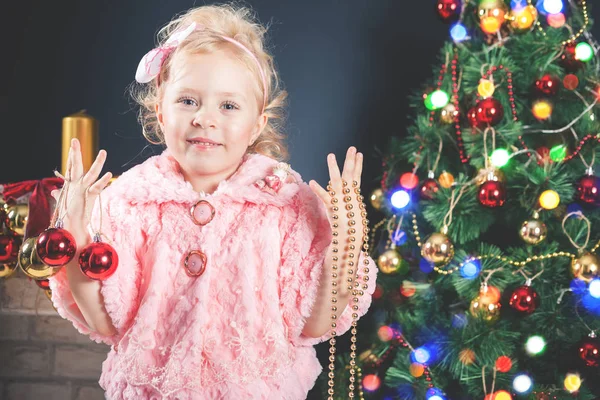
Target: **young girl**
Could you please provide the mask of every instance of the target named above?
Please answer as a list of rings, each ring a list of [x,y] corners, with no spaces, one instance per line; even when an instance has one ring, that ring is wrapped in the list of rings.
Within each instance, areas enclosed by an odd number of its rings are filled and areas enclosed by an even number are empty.
[[[196,7],[167,25],[159,34],[159,46],[142,58],[135,79],[145,85],[138,94],[145,137],[166,146],[164,152],[128,170],[108,187],[110,172],[98,179],[107,155],[102,150],[86,175],[83,171],[79,142],[73,140],[69,156],[67,214],[62,223],[74,235],[79,251],[92,240],[87,229],[100,230],[105,241],[115,247],[120,261],[115,273],[103,281],[88,279],[78,267],[77,257],[49,281],[54,305],[62,317],[69,319],[80,332],[112,346],[99,381],[109,399],[304,399],[322,370],[312,346],[329,338],[333,320],[340,336],[368,309],[375,286],[376,266],[360,249],[367,230],[359,197],[346,188],[360,185],[362,155],[350,147],[341,174],[333,153],[327,159],[331,180],[328,192],[312,180],[308,186],[287,164],[277,162],[287,156],[278,123],[285,93],[279,89],[272,59],[263,46],[264,28],[255,22],[247,9],[224,6]],[[346,282],[354,283],[362,292],[356,305]]]

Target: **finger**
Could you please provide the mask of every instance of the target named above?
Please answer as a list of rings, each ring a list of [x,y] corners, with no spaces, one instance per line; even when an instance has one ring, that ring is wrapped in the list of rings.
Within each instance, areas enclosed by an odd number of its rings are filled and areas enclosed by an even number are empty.
[[[85,187],[92,185],[98,178],[106,160],[107,154],[105,150],[100,150],[89,171],[85,175],[82,182]]]
[[[328,206],[329,204],[329,199],[330,197],[328,192],[314,180],[309,181],[309,186],[314,193]]]
[[[112,173],[108,172],[105,174],[97,181],[91,186],[89,187],[88,192],[92,195],[97,195],[107,186],[110,181],[112,177]]]
[[[56,189],[54,190],[52,190],[50,194],[51,194],[52,197],[56,200],[58,200],[58,195],[59,197],[60,190]]]
[[[71,146],[69,149],[67,160],[67,163],[64,177],[66,181],[71,181],[72,171],[72,155],[73,151]]]
[[[78,140],[74,138],[71,142],[72,159],[71,172],[71,180],[76,181],[82,177],[83,173],[83,167],[81,151],[80,144]]]
[[[351,182],[354,176],[355,161],[356,155],[356,148],[352,146],[348,149],[346,156],[346,161],[345,159],[342,175],[342,179],[347,182]]]
[[[327,158],[328,167],[332,186],[338,190],[340,190],[341,184],[341,174],[334,154],[330,153]]]
[[[353,181],[357,181],[357,187],[360,187],[361,182],[361,178],[363,166],[363,161],[364,157],[362,153],[358,152],[356,156],[356,163],[354,171]]]

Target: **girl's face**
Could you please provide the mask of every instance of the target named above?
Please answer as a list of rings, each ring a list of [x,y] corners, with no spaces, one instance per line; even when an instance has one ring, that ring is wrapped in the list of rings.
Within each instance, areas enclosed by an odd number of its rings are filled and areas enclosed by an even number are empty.
[[[158,120],[164,136],[166,145],[183,170],[184,175],[198,177],[221,176],[223,180],[235,172],[248,148],[259,136],[267,121],[266,114],[259,115],[256,93],[256,83],[249,69],[226,50],[217,52],[188,55],[178,54],[172,62],[170,78],[165,83],[165,89],[162,100],[156,108]]]

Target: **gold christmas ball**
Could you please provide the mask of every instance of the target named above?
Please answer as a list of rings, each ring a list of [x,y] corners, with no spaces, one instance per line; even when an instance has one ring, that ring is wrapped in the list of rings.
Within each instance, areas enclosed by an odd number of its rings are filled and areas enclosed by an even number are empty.
[[[441,109],[440,115],[440,119],[442,123],[446,124],[450,124],[454,122],[456,117],[459,113],[454,104],[450,103]]]
[[[492,17],[503,21],[506,11],[507,11],[507,7],[503,0],[481,0],[478,7],[478,14],[480,19],[487,17]]]
[[[587,253],[582,256],[578,258],[572,260],[571,265],[571,271],[574,277],[582,280],[588,283],[595,278],[599,277],[600,269],[600,261],[596,255],[591,253]]]
[[[24,235],[29,212],[29,208],[27,204],[16,204],[7,207],[6,210],[8,228],[20,235]]]
[[[523,32],[531,29],[537,20],[538,14],[536,7],[532,5],[527,6],[516,10],[511,11],[511,26],[515,31],[519,32]]]
[[[439,267],[447,265],[451,261],[454,256],[454,246],[448,237],[448,236],[442,233],[434,233],[426,239],[421,248],[421,255],[428,261]]]
[[[521,239],[528,244],[535,245],[539,244],[546,238],[547,234],[547,227],[543,222],[538,219],[534,219],[523,222],[523,223],[519,232]]]
[[[378,257],[378,263],[379,268],[383,273],[388,274],[404,273],[408,272],[408,265],[399,253],[394,249],[388,249]]]
[[[43,263],[39,258],[36,249],[36,245],[37,237],[30,237],[25,240],[19,251],[18,258],[18,264],[27,276],[33,279],[46,279],[56,274],[61,268],[53,268]]]
[[[451,188],[455,180],[453,175],[448,172],[444,172],[439,176],[438,181],[443,188]]]
[[[470,308],[470,312],[473,317],[479,318],[489,323],[493,323],[497,321],[500,316],[500,312],[501,304],[489,301],[490,297],[484,296],[477,296],[471,303]]]
[[[382,189],[378,188],[371,193],[370,200],[371,204],[375,209],[380,210],[383,204],[385,197],[385,195]]]
[[[7,278],[11,276],[13,274],[17,267],[17,262],[13,262],[15,263],[5,264],[0,264],[0,278]]]

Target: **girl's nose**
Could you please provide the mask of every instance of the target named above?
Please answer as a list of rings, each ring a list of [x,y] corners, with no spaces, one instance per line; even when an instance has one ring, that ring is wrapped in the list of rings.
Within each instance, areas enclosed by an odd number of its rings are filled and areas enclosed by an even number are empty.
[[[210,113],[205,110],[200,110],[195,116],[192,122],[193,125],[204,129],[212,128],[216,128],[216,120]]]

